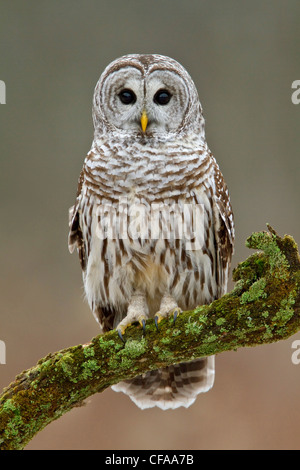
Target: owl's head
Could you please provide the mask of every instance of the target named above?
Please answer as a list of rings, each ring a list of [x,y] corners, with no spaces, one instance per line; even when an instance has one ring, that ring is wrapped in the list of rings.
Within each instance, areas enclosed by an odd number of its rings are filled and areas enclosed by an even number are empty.
[[[196,88],[190,76],[178,62],[168,57],[155,54],[140,55],[136,54],[124,56],[114,61],[106,67],[95,88],[93,103],[93,117],[96,134],[107,131],[128,136],[160,136],[164,138],[183,133],[196,133],[199,137],[204,134],[204,120]]]

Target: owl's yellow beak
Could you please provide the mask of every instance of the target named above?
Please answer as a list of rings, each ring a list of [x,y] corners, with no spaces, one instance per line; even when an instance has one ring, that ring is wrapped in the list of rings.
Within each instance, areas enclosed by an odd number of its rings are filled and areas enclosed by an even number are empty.
[[[148,122],[148,118],[145,110],[144,110],[141,117],[141,125],[143,132],[145,132],[147,127]]]

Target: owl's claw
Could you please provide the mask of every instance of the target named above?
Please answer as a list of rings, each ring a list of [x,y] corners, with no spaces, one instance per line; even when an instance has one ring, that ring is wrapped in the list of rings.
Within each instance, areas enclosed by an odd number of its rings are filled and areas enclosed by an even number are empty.
[[[120,339],[121,339],[124,344],[125,342],[123,335],[125,333],[125,329],[127,328],[117,328],[118,335]]]
[[[146,331],[146,319],[144,318],[142,318],[139,322],[143,328],[144,334]]]
[[[139,317],[129,322],[126,321],[126,318],[120,323],[116,329],[118,333],[119,338],[125,343],[125,341],[124,337],[126,329],[134,323],[137,322],[142,326],[144,334],[146,331],[146,317],[142,315],[139,316]]]
[[[169,316],[173,316],[173,325],[175,325],[175,322],[178,316],[182,311],[179,307],[177,307],[172,310],[167,312],[162,312],[160,311],[155,314],[154,319],[157,331],[158,331],[158,325],[163,318],[168,318]]]
[[[175,326],[175,322],[178,316],[182,311],[180,308],[175,308],[172,313],[173,315],[173,323]]]
[[[160,312],[157,312],[154,318],[155,322],[155,325],[158,332],[158,325],[160,321],[164,318],[161,314]]]

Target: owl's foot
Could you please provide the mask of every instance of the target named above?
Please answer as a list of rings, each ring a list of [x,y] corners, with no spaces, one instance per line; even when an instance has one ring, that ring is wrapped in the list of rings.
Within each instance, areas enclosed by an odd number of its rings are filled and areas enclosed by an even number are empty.
[[[167,318],[171,316],[173,316],[173,323],[175,324],[176,319],[177,317],[182,311],[178,306],[176,302],[173,297],[169,294],[168,293],[163,296],[163,297],[161,301],[160,308],[160,310],[156,313],[154,317],[156,327],[158,330],[158,325],[163,318]]]
[[[148,306],[147,306],[145,294],[138,292],[132,296],[128,309],[126,317],[117,325],[116,329],[121,340],[125,343],[123,336],[125,332],[128,327],[135,323],[139,323],[142,327],[144,332],[146,327],[146,321],[148,318]]]
[[[135,318],[129,317],[131,318],[125,317],[125,319],[120,322],[116,329],[120,338],[124,343],[125,341],[123,337],[125,333],[126,329],[134,323],[138,322],[142,327],[145,333],[145,329],[147,317],[143,315],[139,315],[139,316]]]
[[[171,316],[173,316],[173,324],[175,324],[176,319],[178,316],[182,311],[179,307],[177,307],[172,310],[167,312],[163,312],[159,311],[155,314],[154,318],[156,327],[158,331],[158,325],[162,319],[167,318]]]

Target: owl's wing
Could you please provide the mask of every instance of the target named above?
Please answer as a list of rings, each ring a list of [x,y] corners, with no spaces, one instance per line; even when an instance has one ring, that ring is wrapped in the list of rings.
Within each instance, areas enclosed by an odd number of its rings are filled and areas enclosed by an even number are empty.
[[[78,182],[76,201],[74,205],[69,209],[69,226],[68,245],[70,253],[73,253],[74,249],[77,248],[82,269],[85,270],[86,264],[85,247],[83,237],[82,230],[80,226],[79,207],[80,202],[81,198],[81,193],[83,181],[83,171],[82,169]]]
[[[235,234],[233,214],[227,187],[221,172],[217,166],[215,172],[215,186],[216,190],[213,207],[215,232],[216,254],[217,281],[218,287],[218,296],[220,297],[226,293],[228,278],[232,255],[234,250],[234,244]]]

